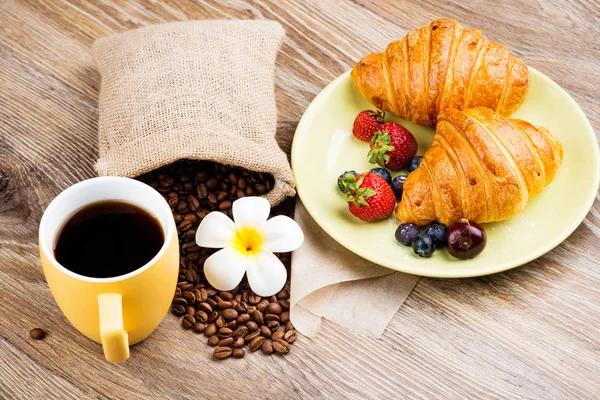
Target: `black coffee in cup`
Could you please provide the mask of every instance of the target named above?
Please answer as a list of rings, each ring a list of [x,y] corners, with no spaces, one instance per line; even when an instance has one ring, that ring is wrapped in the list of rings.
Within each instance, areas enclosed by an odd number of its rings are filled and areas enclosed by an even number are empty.
[[[105,278],[123,275],[133,271],[141,267],[151,260],[160,250],[165,240],[162,228],[158,220],[146,211],[134,205],[119,201],[103,201],[88,205],[75,213],[66,223],[59,234],[54,251],[55,258],[62,266],[75,273],[89,277],[100,278]]]

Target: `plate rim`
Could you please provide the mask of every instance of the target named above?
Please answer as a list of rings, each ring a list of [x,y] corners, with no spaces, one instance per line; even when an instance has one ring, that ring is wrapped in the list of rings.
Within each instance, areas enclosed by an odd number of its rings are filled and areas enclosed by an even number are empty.
[[[320,219],[314,211],[313,206],[304,201],[303,187],[298,180],[295,172],[299,158],[298,151],[298,136],[301,132],[306,131],[305,125],[312,121],[320,109],[321,103],[328,98],[330,93],[349,77],[351,71],[348,70],[333,80],[316,95],[304,112],[295,130],[291,150],[291,165],[296,183],[296,190],[300,199],[307,211],[317,224],[336,242],[361,258],[392,270],[411,274],[436,278],[465,278],[485,276],[513,269],[528,263],[546,254],[564,242],[583,222],[591,209],[597,195],[590,195],[581,212],[562,233],[542,247],[531,253],[511,262],[500,262],[493,267],[479,272],[471,272],[465,271],[451,272],[440,270],[439,273],[433,272],[421,271],[409,265],[391,265],[383,258],[367,254],[359,249],[354,249],[335,233],[335,229],[330,228],[327,223]],[[567,100],[575,106],[575,110],[582,119],[587,128],[585,134],[590,135],[595,143],[596,152],[595,165],[595,189],[593,193],[597,193],[600,185],[600,151],[597,137],[589,120],[581,108],[569,93],[547,76],[533,67],[528,67],[531,74],[535,74],[566,96]]]

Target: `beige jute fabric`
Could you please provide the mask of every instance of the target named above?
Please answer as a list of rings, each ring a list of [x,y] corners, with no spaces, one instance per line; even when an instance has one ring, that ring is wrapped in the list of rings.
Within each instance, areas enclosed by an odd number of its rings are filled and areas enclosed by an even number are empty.
[[[265,197],[274,205],[295,194],[293,177],[287,157],[275,140],[277,114],[274,93],[274,70],[276,56],[285,34],[280,24],[273,21],[189,21],[150,26],[95,41],[92,52],[101,76],[101,86],[99,100],[99,158],[95,166],[97,174],[133,177],[181,159],[208,160],[272,174],[275,179],[275,186]]]

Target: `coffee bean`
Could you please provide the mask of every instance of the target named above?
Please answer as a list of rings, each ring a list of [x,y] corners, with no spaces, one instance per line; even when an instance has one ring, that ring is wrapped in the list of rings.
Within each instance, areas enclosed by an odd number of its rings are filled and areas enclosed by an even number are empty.
[[[268,327],[263,325],[263,326],[260,327],[261,336],[262,336],[266,338],[270,338],[271,336],[271,331]]]
[[[297,333],[294,329],[287,331],[284,336],[284,339],[289,343],[293,343],[297,338]]]
[[[242,302],[247,303],[248,303],[249,299],[249,297],[250,293],[246,290],[245,289],[242,293]]]
[[[208,316],[208,322],[215,322],[219,317],[220,316],[218,311],[212,311]]]
[[[247,326],[241,326],[237,328],[233,334],[233,337],[236,338],[242,338],[247,336],[250,330],[249,330]]]
[[[240,177],[238,180],[237,185],[239,189],[244,190],[246,187],[246,179],[244,177]]]
[[[268,311],[270,314],[274,314],[279,315],[282,313],[282,309],[280,305],[277,303],[273,302],[271,303],[270,303],[268,307]]]
[[[251,186],[247,186],[245,192],[247,196],[252,196],[256,193],[255,192]]]
[[[228,358],[232,355],[232,349],[229,347],[216,347],[213,353],[213,355],[216,359],[220,359],[220,360]]]
[[[248,306],[248,308],[247,313],[251,315],[256,311],[256,306],[252,305]]]
[[[185,273],[186,277],[186,280],[189,282],[196,282],[196,281],[198,277],[196,271],[192,270],[194,269],[190,269]],[[189,254],[197,254],[199,259],[199,253],[196,252],[192,253]],[[187,258],[189,260],[193,260],[188,257]]]
[[[246,324],[249,320],[250,322],[250,315],[246,313],[242,314],[237,317],[237,323],[240,325]]]
[[[195,315],[196,309],[192,306],[187,306],[186,309],[186,314],[188,314]]]
[[[255,305],[259,303],[261,300],[261,296],[258,295],[254,293],[251,293],[248,298],[248,302],[251,304]]]
[[[223,310],[223,317],[226,321],[230,321],[235,319],[238,317],[238,313],[235,309],[231,308],[230,308]]]
[[[184,305],[180,304],[174,304],[171,309],[172,313],[177,316],[182,316],[184,315],[186,310]]]
[[[181,214],[177,213],[175,213],[174,216],[174,220],[176,224],[180,224],[183,220],[183,216]]]
[[[230,292],[222,291],[218,293],[222,300],[229,301],[231,301],[234,297],[232,293]]]
[[[233,300],[230,300],[231,305],[231,309],[232,307],[234,310],[237,305],[238,304],[236,300],[235,299],[231,299]]]
[[[217,179],[213,177],[214,178],[210,178],[206,183],[206,185],[209,190],[213,190],[217,187],[219,183]]]
[[[212,307],[210,308],[214,308],[213,309],[217,307],[217,302],[211,298],[209,297],[206,302],[207,303]]]
[[[187,198],[187,203],[190,210],[194,212],[198,210],[200,208],[200,204],[199,199],[192,195],[189,195]]]
[[[244,191],[240,189],[237,189],[236,192],[236,196],[237,198],[241,198],[246,197],[246,195]]]
[[[250,321],[246,323],[246,325],[251,332],[253,332],[259,329],[259,325],[255,322],[254,321]]]
[[[177,207],[179,203],[179,198],[177,197],[172,197],[168,199],[168,204],[171,209],[173,209]]]
[[[173,299],[173,304],[175,305],[179,304],[180,305],[187,306],[188,303],[187,300],[181,297],[180,297]]]
[[[191,253],[188,253],[185,257],[188,262],[191,261],[197,261],[199,260],[201,256],[199,253],[195,252]],[[196,271],[191,270],[193,273],[193,275],[189,275],[195,279],[188,279],[191,283],[195,282],[197,276],[195,272]],[[187,274],[186,277],[187,279]]]
[[[233,330],[237,329],[237,321],[235,320],[231,320],[233,321],[229,321],[226,326],[231,329]]]
[[[280,319],[279,315],[273,314],[267,314],[264,316],[264,320],[267,321],[275,321],[279,322],[280,320]]]
[[[171,176],[165,176],[165,177],[159,180],[159,183],[162,188],[167,188],[173,185],[174,181],[174,178]]]
[[[207,296],[210,297],[211,297],[217,294],[217,291],[213,288],[212,287],[210,288],[205,289],[207,290]]]
[[[181,288],[177,287],[176,288],[174,296],[174,299],[180,298],[182,294]]]
[[[262,345],[265,341],[265,338],[261,336],[257,336],[252,340],[248,346],[250,351],[253,352],[254,352],[260,349]]]
[[[217,194],[217,199],[220,203],[221,202],[228,198],[228,192],[224,191],[219,191]]]
[[[206,337],[210,337],[216,335],[218,329],[214,323],[211,323],[206,326],[204,333]]]
[[[42,340],[45,336],[45,332],[43,329],[39,328],[34,328],[30,330],[30,337],[35,340]]]
[[[241,348],[245,346],[245,339],[242,337],[238,337],[240,338],[235,339],[233,345],[234,348]]]
[[[225,321],[223,317],[222,316],[218,316],[216,320],[215,319],[215,324],[217,327],[218,328],[223,328],[225,325]]]
[[[231,337],[233,333],[234,332],[230,329],[225,327],[218,329],[218,333],[217,333],[220,338],[224,338]]]
[[[258,325],[262,325],[264,321],[264,318],[262,312],[258,310],[257,310],[252,314],[252,318]]]
[[[222,300],[217,302],[217,307],[219,307],[221,309],[227,309],[232,307],[232,303],[229,301],[224,301]]]
[[[285,334],[285,331],[283,330],[277,330],[272,334],[271,339],[274,340],[283,339]]]
[[[197,322],[192,326],[192,330],[196,333],[203,333],[206,327],[205,323]]]
[[[192,221],[188,219],[184,219],[179,225],[179,231],[185,231],[193,227],[193,223]],[[182,204],[186,204],[184,203],[180,203],[180,205]]]
[[[287,311],[289,311],[290,307],[289,301],[287,300],[280,300],[279,303],[282,308],[282,310]]]
[[[261,351],[265,354],[269,355],[273,354],[274,350],[272,344],[266,341],[261,345]]]
[[[193,292],[189,291],[184,291],[182,295],[184,299],[185,298],[187,300],[188,304],[193,304],[195,301],[195,296]]]
[[[246,343],[249,343],[257,337],[261,336],[260,335],[260,330],[257,329],[256,331],[250,333],[244,338]]]
[[[232,205],[232,202],[229,200],[224,200],[220,202],[218,207],[220,211],[221,210],[226,210],[231,209]]]
[[[207,297],[207,292],[205,288],[201,288],[200,290],[199,288],[199,297],[197,292],[196,294],[197,298],[197,301],[202,302],[206,302],[208,295]]]
[[[195,319],[193,315],[189,314],[185,314],[182,320],[182,325],[184,329],[190,329],[195,323]]]
[[[214,208],[215,207],[217,206],[218,202],[216,195],[214,193],[210,192],[207,197],[208,205]]]
[[[185,284],[180,286],[181,290],[183,291],[187,291],[192,290],[194,286],[193,283],[191,283],[185,282]]]
[[[199,309],[207,313],[208,314],[212,313],[213,310],[211,306],[206,302],[200,302],[202,303],[198,304],[198,309]]]
[[[273,332],[279,329],[280,327],[279,322],[277,321],[270,321],[267,323],[267,327]]]
[[[206,184],[202,183],[201,183],[199,184],[198,184],[196,189],[196,193],[199,199],[204,199],[206,198],[208,194],[208,190]]]
[[[232,346],[234,342],[234,338],[230,337],[223,339],[218,342],[218,346]]]
[[[267,192],[266,186],[262,184],[258,184],[254,186],[254,187],[257,193],[262,195],[263,194]]]
[[[195,316],[196,320],[200,322],[205,323],[208,321],[208,317],[207,313],[201,310],[197,310],[195,314]]]
[[[238,359],[240,359],[244,357],[245,355],[245,353],[243,349],[239,348],[234,348],[232,351],[232,357]]]
[[[267,309],[269,305],[269,300],[265,299],[262,299],[256,306],[256,307],[260,312],[264,314]]]
[[[272,342],[273,349],[278,353],[282,354],[286,354],[289,353],[290,349],[290,344],[284,340],[280,339],[279,339]]]
[[[207,344],[212,347],[216,347],[217,346],[219,341],[220,341],[219,337],[216,335],[214,335],[208,338]]]
[[[230,184],[235,185],[237,184],[238,180],[238,179],[234,172],[229,172],[228,176],[227,178]]]
[[[285,326],[285,330],[286,332],[291,330],[295,329],[291,321],[288,321]]]
[[[289,311],[285,311],[280,314],[281,323],[286,324],[289,322]]]

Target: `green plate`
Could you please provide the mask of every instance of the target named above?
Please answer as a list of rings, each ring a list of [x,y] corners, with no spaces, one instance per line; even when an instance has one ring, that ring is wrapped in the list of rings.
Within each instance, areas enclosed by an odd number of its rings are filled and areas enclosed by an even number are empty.
[[[425,259],[414,255],[411,248],[398,245],[394,239],[394,232],[399,222],[395,216],[376,223],[365,223],[351,215],[343,197],[336,187],[337,176],[346,170],[367,171],[375,166],[367,162],[368,144],[357,140],[351,135],[353,120],[360,110],[374,109],[359,93],[347,72],[328,85],[310,104],[297,127],[292,148],[292,165],[299,195],[310,215],[331,237],[356,254],[377,264],[399,271],[431,277],[468,277],[492,274],[522,265],[548,252],[568,237],[583,220],[590,209],[597,194],[600,177],[600,158],[597,139],[589,122],[574,100],[558,85],[540,72],[531,68],[531,87],[524,103],[513,116],[547,128],[562,141],[564,148],[564,161],[553,181],[539,196],[529,201],[524,211],[509,220],[484,225],[488,238],[487,248],[472,260],[456,260],[443,249],[435,252],[431,258]],[[435,130],[408,122],[388,113],[385,119],[395,121],[403,125],[413,133],[419,144],[419,154],[423,154],[430,145]]]

